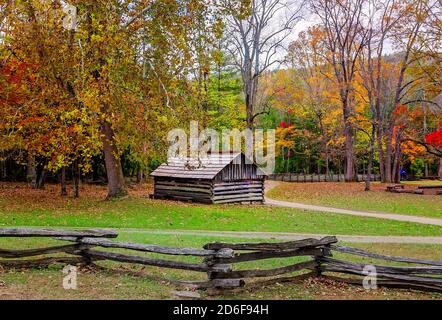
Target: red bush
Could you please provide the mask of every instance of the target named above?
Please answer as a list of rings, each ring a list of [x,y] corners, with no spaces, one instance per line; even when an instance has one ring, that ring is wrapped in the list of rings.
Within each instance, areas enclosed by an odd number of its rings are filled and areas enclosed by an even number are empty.
[[[279,127],[283,128],[287,128],[291,126],[289,123],[285,122],[281,122],[279,125]]]
[[[442,147],[442,129],[439,130],[426,136],[426,143],[435,147]]]

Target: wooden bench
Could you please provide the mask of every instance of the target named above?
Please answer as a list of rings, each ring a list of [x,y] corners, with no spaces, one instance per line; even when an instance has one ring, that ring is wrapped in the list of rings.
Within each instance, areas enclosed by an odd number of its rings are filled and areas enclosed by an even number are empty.
[[[442,191],[442,185],[430,185],[426,186],[419,186],[418,189],[441,189]]]
[[[442,185],[429,185],[427,186],[419,186],[418,189],[423,192],[424,195],[442,195]]]

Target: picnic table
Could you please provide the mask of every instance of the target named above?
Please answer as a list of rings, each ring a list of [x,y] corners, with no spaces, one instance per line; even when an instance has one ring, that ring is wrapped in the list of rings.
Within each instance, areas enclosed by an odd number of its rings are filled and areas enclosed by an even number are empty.
[[[431,189],[442,189],[442,185],[427,185],[423,186],[424,185],[420,186],[419,185],[418,189],[424,189],[422,190],[428,189],[426,190]]]
[[[388,185],[387,187],[387,191],[390,192],[396,192],[400,190],[404,190],[405,188],[405,186],[401,184],[396,184],[394,185]]]
[[[422,191],[424,195],[442,195],[442,185],[426,185],[424,186],[419,186],[418,189]]]

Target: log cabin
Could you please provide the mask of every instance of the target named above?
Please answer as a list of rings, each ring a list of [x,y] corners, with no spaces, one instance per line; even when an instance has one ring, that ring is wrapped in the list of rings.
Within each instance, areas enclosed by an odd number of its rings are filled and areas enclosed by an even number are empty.
[[[183,201],[188,201],[211,204],[242,203],[264,203],[264,182],[266,178],[266,173],[253,162],[240,152],[232,153],[211,153],[203,159],[175,158],[168,159],[168,163],[162,165],[150,175],[154,178],[154,193],[151,198],[160,199],[169,199]]]

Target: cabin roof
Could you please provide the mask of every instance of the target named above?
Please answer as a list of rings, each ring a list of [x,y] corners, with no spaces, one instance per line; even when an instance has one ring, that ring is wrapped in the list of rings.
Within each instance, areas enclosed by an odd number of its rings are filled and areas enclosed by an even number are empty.
[[[208,154],[207,157],[199,159],[189,158],[170,158],[166,164],[163,164],[150,175],[156,177],[184,178],[191,179],[204,179],[211,180],[226,167],[232,163],[241,163],[241,152],[237,152],[233,153],[216,153]],[[262,170],[258,168],[263,177],[265,174]]]

